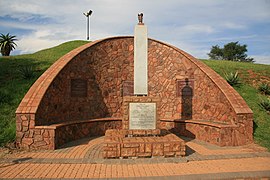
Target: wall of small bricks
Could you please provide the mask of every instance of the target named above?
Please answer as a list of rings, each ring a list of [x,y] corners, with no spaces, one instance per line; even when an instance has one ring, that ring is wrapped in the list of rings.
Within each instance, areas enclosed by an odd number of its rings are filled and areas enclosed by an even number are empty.
[[[16,114],[16,142],[18,147],[24,149],[54,149],[55,147],[55,129],[53,128],[39,128],[35,126],[35,115],[33,114],[27,114],[24,113],[20,114]]]
[[[120,118],[124,118],[123,105],[123,85],[125,81],[133,81],[133,37],[115,37],[93,42],[80,47],[72,51],[61,58],[42,75],[31,88],[22,101],[16,112],[17,116],[17,144],[21,147],[28,146],[33,141],[29,139],[30,127],[41,126],[49,126],[57,123],[74,122],[82,120],[101,118],[107,117]],[[149,97],[161,99],[158,111],[160,119],[182,119],[181,112],[183,109],[182,98],[177,91],[177,82],[187,79],[192,80],[193,92],[192,103],[192,119],[197,120],[205,120],[220,123],[235,125],[240,128],[239,132],[244,131],[247,136],[243,138],[243,142],[248,143],[252,141],[252,112],[244,101],[237,92],[222,79],[218,74],[201,62],[190,55],[170,45],[149,38],[148,43],[148,63]],[[71,81],[75,79],[86,81],[86,96],[73,96],[71,90]],[[20,117],[29,116],[28,123]],[[44,147],[53,147],[49,141]],[[228,131],[227,136],[232,136]],[[34,134],[32,139],[36,138]]]
[[[36,115],[36,125],[46,125],[68,121],[76,121],[82,119],[86,119],[106,117],[123,117],[122,107],[123,99],[121,90],[123,81],[133,81],[133,38],[125,38],[121,39],[116,39],[99,43],[75,56],[61,71],[52,82],[40,103]],[[211,80],[207,75],[186,57],[179,52],[165,44],[158,43],[149,39],[149,50],[148,55],[149,67],[149,97],[157,97],[161,99],[161,107],[159,111],[161,117],[166,118],[181,119],[182,101],[181,96],[177,98],[176,85],[176,81],[188,78],[194,80],[193,112],[192,119],[205,120],[205,119],[214,121],[230,123],[234,122],[235,112],[221,90]],[[80,78],[88,80],[88,90],[87,97],[71,97],[70,84],[72,78]]]
[[[121,129],[122,127],[122,122],[118,120],[115,120],[117,121],[110,119],[112,120],[106,121],[95,121],[91,122],[91,121],[80,123],[76,123],[59,127],[55,133],[55,148],[59,148],[62,145],[68,142],[70,142],[81,138],[88,137],[95,137],[105,135],[106,130],[111,129]]]

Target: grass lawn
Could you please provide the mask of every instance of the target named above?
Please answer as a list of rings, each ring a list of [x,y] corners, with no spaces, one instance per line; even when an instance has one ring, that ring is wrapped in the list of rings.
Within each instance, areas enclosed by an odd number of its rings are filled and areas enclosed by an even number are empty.
[[[71,41],[52,48],[40,51],[33,54],[22,55],[7,57],[0,57],[0,144],[2,146],[8,142],[14,141],[16,128],[15,123],[15,112],[20,102],[28,90],[38,77],[51,65],[59,58],[71,50],[82,45],[87,43],[87,41]],[[262,96],[257,90],[258,85],[262,82],[266,82],[270,83],[270,65],[264,65],[245,63],[226,61],[216,61],[204,60],[202,61],[212,68],[223,77],[225,72],[238,71],[241,77],[242,84],[239,87],[235,88],[246,101],[254,113],[254,120],[255,124],[254,133],[254,140],[261,145],[267,147],[270,151],[270,115],[264,110],[258,104]],[[33,70],[33,77],[29,79],[24,79],[21,72],[26,67],[31,67]]]
[[[270,151],[270,114],[258,104],[262,98],[265,98],[257,89],[262,82],[270,84],[270,65],[265,65],[249,63],[245,63],[228,61],[206,60],[202,61],[213,69],[223,77],[225,73],[233,72],[238,71],[241,78],[242,84],[238,87],[234,87],[236,90],[245,100],[254,113],[254,140],[261,145],[268,148]]]
[[[73,49],[89,42],[85,41],[71,41],[60,45],[53,48],[47,49],[31,54],[20,55],[7,57],[0,57],[0,146],[12,141],[15,139],[16,130],[15,119],[15,112],[20,102],[26,93],[39,76],[59,58],[65,54]],[[21,72],[21,71],[27,67],[31,67],[33,70],[33,74],[32,78],[28,79],[24,79]]]

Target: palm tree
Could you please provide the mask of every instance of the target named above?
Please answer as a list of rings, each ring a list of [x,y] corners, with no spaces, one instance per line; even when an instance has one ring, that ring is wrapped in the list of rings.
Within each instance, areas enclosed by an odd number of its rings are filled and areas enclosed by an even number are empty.
[[[1,33],[0,38],[0,44],[1,52],[2,56],[9,56],[11,51],[15,49],[15,46],[17,46],[15,42],[14,41],[18,40],[14,38],[17,36],[13,36],[9,34],[9,33],[5,35]]]

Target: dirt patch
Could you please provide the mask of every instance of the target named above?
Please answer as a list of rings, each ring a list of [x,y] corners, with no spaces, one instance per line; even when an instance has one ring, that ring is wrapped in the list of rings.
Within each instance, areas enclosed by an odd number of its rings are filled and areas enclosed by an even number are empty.
[[[5,148],[1,148],[0,146],[0,158],[2,158],[6,156],[9,152],[9,149]]]
[[[243,72],[243,74],[241,78],[246,82],[256,88],[258,88],[260,84],[265,83],[270,84],[270,77],[261,75],[260,73],[257,73],[250,69],[246,71],[248,73]],[[246,73],[246,77],[245,75]]]
[[[9,143],[4,147],[0,147],[0,158],[10,158],[14,157],[14,156],[19,154],[23,154],[29,151],[21,150],[16,148],[14,143]]]

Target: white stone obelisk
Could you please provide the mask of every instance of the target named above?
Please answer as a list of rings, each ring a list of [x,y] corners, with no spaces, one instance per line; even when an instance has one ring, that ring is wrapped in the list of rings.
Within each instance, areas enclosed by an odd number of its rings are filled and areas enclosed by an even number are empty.
[[[138,25],[135,26],[134,45],[134,95],[148,95],[148,45],[147,30],[147,26],[142,23],[142,18],[141,21],[139,21]]]

